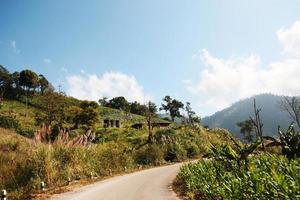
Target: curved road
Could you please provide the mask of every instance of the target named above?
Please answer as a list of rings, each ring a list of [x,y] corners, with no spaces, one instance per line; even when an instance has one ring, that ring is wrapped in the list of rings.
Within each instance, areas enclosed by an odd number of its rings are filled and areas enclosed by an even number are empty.
[[[53,199],[58,200],[122,200],[173,200],[177,199],[176,194],[171,190],[171,185],[179,169],[182,164],[178,162],[178,164],[161,167],[154,168],[125,175],[116,177],[95,183],[91,185],[85,186],[77,190],[53,196],[52,200]]]

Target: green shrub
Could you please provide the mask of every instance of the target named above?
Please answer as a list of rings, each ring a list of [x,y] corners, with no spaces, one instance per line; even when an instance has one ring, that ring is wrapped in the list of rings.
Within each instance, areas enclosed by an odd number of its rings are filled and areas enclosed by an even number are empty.
[[[187,142],[189,143],[185,144],[185,148],[187,152],[187,157],[189,158],[193,158],[199,155],[200,154],[200,150],[198,146],[198,145],[193,142]]]
[[[164,158],[166,161],[175,162],[182,161],[186,158],[187,152],[184,148],[184,147],[176,143],[174,144],[167,145],[167,147],[165,153]]]
[[[136,163],[144,165],[154,164],[152,165],[159,165],[162,163],[163,159],[163,151],[157,145],[153,144],[151,145],[147,145],[139,149],[135,154],[135,159]]]
[[[10,129],[18,130],[20,129],[20,125],[18,121],[15,119],[11,117],[7,116],[0,116],[0,127]]]

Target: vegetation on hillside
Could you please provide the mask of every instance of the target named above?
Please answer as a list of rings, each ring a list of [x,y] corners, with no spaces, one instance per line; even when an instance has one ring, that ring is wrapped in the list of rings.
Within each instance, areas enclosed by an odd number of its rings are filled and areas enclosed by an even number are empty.
[[[242,123],[238,123],[242,130],[249,139],[250,144],[244,144],[237,142],[232,138],[234,146],[226,144],[222,147],[211,146],[210,160],[202,160],[196,163],[189,164],[182,167],[174,184],[179,193],[189,199],[300,199],[300,133],[292,125],[285,131],[278,130],[279,139],[264,135],[262,131],[263,124],[260,117],[260,113],[261,109],[257,109],[256,104],[254,99],[254,109],[255,117]],[[274,150],[269,147],[279,146],[281,152]],[[256,132],[252,136],[252,130]]]
[[[180,127],[173,129],[156,130],[154,133],[153,143],[147,143],[148,137],[147,129],[140,130],[132,129],[103,129],[101,134],[97,134],[96,139],[87,146],[64,143],[58,138],[51,145],[28,139],[4,129],[0,129],[0,187],[8,190],[10,199],[23,199],[37,192],[40,192],[40,182],[45,181],[47,189],[67,184],[68,178],[72,180],[89,178],[92,176],[101,178],[112,174],[124,173],[125,166],[127,171],[131,171],[140,168],[139,166],[146,166],[161,165],[168,162],[182,161],[189,158],[196,158],[208,153],[210,143],[217,145],[223,145],[228,143],[230,136],[226,131],[216,130],[207,131],[201,128]]]
[[[224,130],[208,130],[203,128],[199,125],[200,121],[188,102],[186,108],[187,116],[184,124],[177,124],[159,118],[157,114],[157,106],[152,102],[141,104],[137,102],[129,102],[123,97],[115,97],[109,100],[105,98],[99,100],[100,106],[97,102],[89,101],[82,101],[68,96],[62,92],[55,92],[52,86],[43,75],[38,75],[29,69],[11,73],[2,66],[0,72],[1,101],[0,116],[0,171],[0,187],[8,191],[10,199],[20,199],[31,198],[32,194],[40,192],[40,184],[43,180],[48,188],[53,188],[67,184],[69,180],[92,178],[91,176],[100,178],[117,173],[122,173],[138,169],[142,166],[160,165],[172,162],[176,162],[199,157],[208,153],[209,145],[222,145],[230,142],[230,134]],[[183,117],[183,103],[168,96],[171,101],[163,107],[174,117]],[[121,120],[122,128],[107,128],[102,125],[105,119]],[[158,123],[171,124],[168,128],[161,129],[154,125]],[[140,129],[130,128],[134,124],[145,124]]]

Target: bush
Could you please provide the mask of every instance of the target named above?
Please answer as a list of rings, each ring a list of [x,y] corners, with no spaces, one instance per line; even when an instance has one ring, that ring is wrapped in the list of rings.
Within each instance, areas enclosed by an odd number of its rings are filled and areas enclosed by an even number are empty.
[[[15,119],[11,117],[7,116],[0,116],[0,127],[6,128],[9,129],[19,130],[20,128],[20,126],[19,122]]]
[[[186,158],[187,152],[184,148],[184,147],[180,145],[175,143],[176,144],[171,144],[167,145],[167,148],[165,152],[164,158],[166,161],[175,162],[181,161],[185,159]]]
[[[198,146],[193,142],[187,142],[189,143],[185,144],[185,148],[187,152],[187,157],[189,158],[193,158],[199,155],[200,154],[200,150]]]
[[[26,128],[21,128],[15,131],[17,132],[17,133],[25,137],[29,138],[33,138],[34,136],[34,130]]]
[[[151,145],[147,145],[141,148],[137,151],[135,155],[135,159],[136,163],[144,165],[148,165],[151,164],[155,165],[159,165],[162,163],[163,159],[163,151],[157,145],[153,144]]]

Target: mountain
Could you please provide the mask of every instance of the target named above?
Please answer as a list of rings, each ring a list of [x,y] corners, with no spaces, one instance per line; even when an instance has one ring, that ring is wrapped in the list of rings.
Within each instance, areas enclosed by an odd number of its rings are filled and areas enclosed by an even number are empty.
[[[242,134],[240,133],[239,128],[236,123],[249,119],[250,116],[254,117],[253,99],[256,98],[257,107],[262,109],[260,114],[263,124],[263,130],[264,134],[272,136],[277,136],[277,130],[279,124],[283,129],[287,128],[292,121],[286,112],[282,111],[280,107],[280,103],[284,97],[271,94],[261,94],[237,102],[225,109],[215,113],[211,116],[203,118],[202,123],[210,127],[219,127],[228,129],[231,132],[238,138],[243,138]]]

